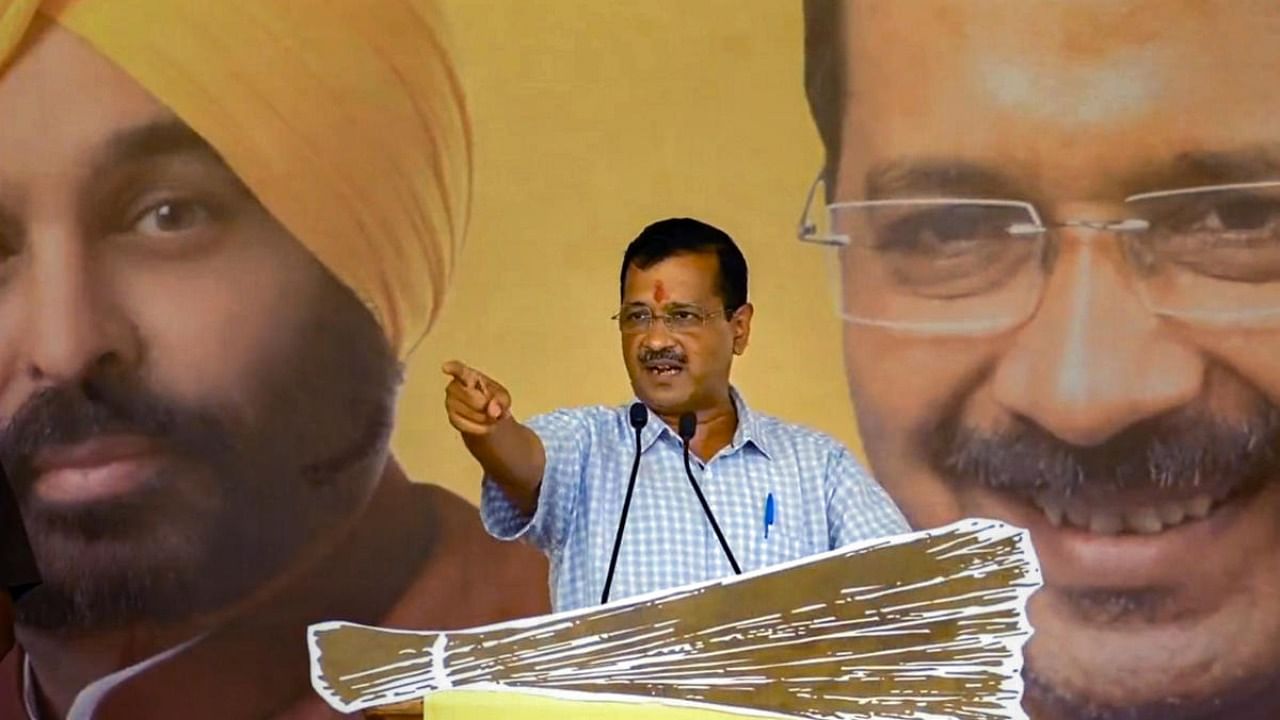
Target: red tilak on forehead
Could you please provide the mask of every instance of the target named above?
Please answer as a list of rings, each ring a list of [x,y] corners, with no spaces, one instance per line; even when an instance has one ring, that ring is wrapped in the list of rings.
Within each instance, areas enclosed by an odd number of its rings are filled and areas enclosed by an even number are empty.
[[[656,281],[653,295],[655,303],[661,303],[666,299],[667,295],[663,284],[661,280]]]

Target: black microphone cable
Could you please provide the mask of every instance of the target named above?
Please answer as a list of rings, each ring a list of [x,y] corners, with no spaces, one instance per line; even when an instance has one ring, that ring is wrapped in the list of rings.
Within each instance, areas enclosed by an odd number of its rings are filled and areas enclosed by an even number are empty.
[[[689,412],[681,415],[679,419],[679,434],[683,442],[683,459],[687,476],[726,556],[735,573],[741,575],[741,570],[715,518],[713,513],[692,472],[690,462],[690,442],[696,432],[697,419],[695,413]]]
[[[641,432],[647,423],[648,415],[647,408],[642,403],[636,402],[630,406],[630,422],[635,434],[635,453],[627,489],[612,551],[612,555],[605,582],[601,600],[601,604],[607,604],[618,558],[630,505],[637,477],[641,451]]]

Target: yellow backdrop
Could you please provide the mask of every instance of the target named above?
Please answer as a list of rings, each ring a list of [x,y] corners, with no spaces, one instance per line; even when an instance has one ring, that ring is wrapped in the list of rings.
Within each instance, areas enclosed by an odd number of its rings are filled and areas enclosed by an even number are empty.
[[[441,322],[411,360],[394,442],[413,477],[442,484],[476,501],[479,472],[445,418],[440,363],[453,356],[486,371],[512,389],[517,418],[572,404],[621,403],[631,397],[611,316],[617,310],[617,267],[626,244],[650,221],[668,216],[691,215],[723,227],[741,244],[751,269],[751,295],[757,310],[751,346],[735,367],[735,381],[755,408],[830,432],[853,446],[857,435],[845,390],[837,321],[822,253],[793,239],[804,193],[821,160],[820,144],[805,110],[802,76],[802,27],[799,0],[538,0],[453,0],[445,3],[457,42],[475,126],[476,190],[471,231]]]

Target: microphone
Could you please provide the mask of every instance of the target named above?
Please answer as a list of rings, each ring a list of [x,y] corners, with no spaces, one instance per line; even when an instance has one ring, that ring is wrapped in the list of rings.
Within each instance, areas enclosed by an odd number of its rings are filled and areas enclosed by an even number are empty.
[[[688,444],[692,439],[696,433],[696,424],[697,426],[696,414],[691,412],[686,412],[679,417],[678,422],[678,432],[681,439],[687,448]]]
[[[681,415],[678,422],[679,426],[678,431],[683,443],[683,457],[685,470],[688,478],[714,531],[723,551],[735,573],[741,575],[741,570],[715,518],[713,513],[700,488],[692,472],[690,462],[690,442],[696,432],[697,421],[694,413],[688,412]]]
[[[641,432],[647,423],[648,413],[646,406],[639,402],[631,404],[629,411],[630,424],[635,432],[635,453],[627,489],[612,551],[612,555],[601,599],[601,605],[608,602],[611,586],[615,571],[630,505],[638,473],[640,459],[641,439]]]

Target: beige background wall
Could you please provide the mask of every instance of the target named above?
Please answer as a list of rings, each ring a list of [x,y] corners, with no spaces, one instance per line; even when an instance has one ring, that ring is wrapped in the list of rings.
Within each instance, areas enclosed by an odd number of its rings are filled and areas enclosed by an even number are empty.
[[[854,445],[856,433],[841,371],[839,331],[822,252],[793,238],[805,191],[821,161],[820,145],[805,110],[802,80],[802,29],[799,0],[453,0],[446,2],[471,102],[475,133],[476,191],[470,236],[441,322],[411,360],[394,445],[414,478],[443,484],[474,500],[478,497],[478,471],[444,418],[442,361],[455,356],[495,376],[512,390],[517,418],[571,404],[621,403],[631,397],[611,316],[617,310],[617,267],[626,245],[649,220],[688,214],[720,225],[738,240],[751,264],[751,295],[757,311],[751,347],[735,368],[736,382],[756,408],[817,427]]]

